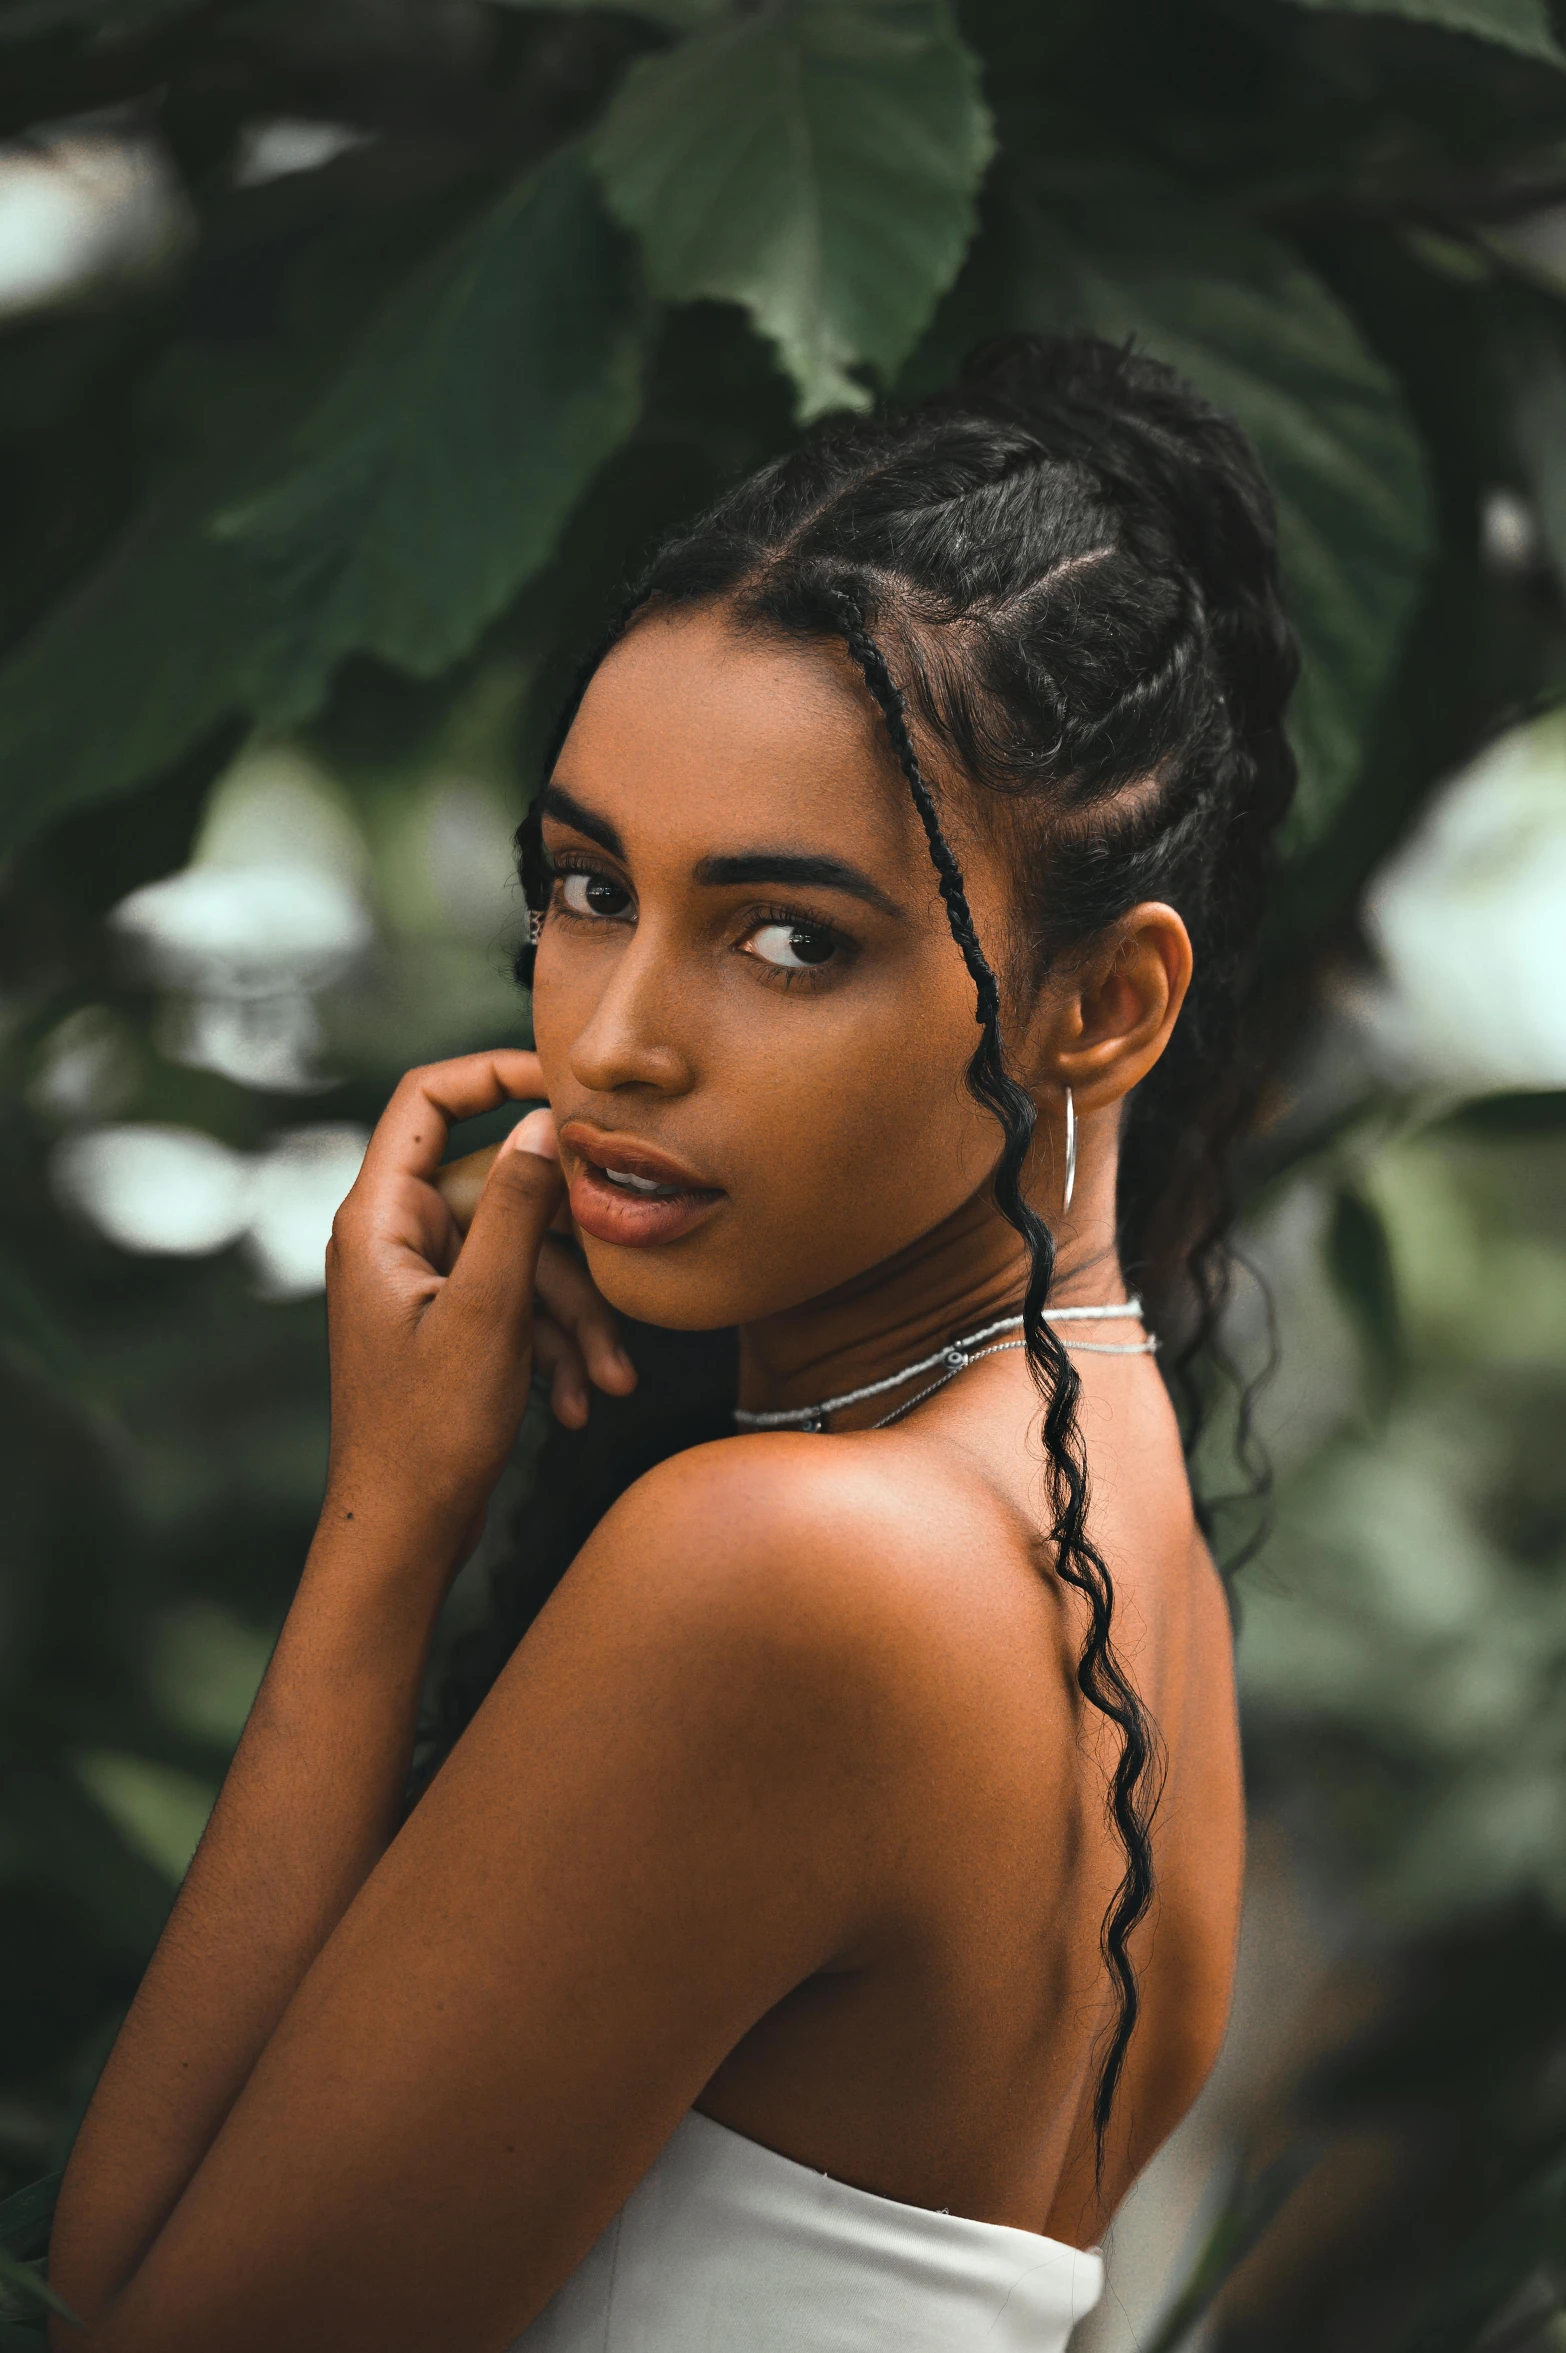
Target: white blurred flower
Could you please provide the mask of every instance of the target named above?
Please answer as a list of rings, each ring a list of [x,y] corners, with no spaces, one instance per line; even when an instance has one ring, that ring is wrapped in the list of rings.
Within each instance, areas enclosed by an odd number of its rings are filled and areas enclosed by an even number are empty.
[[[358,885],[366,858],[362,839],[314,765],[285,747],[262,747],[243,756],[216,789],[192,865],[132,893],[112,912],[112,928],[136,947],[152,978],[168,992],[158,1042],[171,1059],[268,1090],[303,1092],[323,1083],[316,1066],[323,1037],[315,997],[338,980],[373,938],[373,927]]]
[[[334,875],[303,865],[270,864],[229,868],[196,865],[132,892],[113,912],[114,928],[144,946],[156,977],[171,984],[211,986],[242,997],[275,991],[280,980],[317,987],[369,941],[370,921],[355,892]]]
[[[335,1211],[357,1175],[368,1138],[362,1127],[322,1123],[283,1133],[259,1156],[237,1152],[198,1130],[148,1124],[106,1125],[69,1138],[56,1149],[51,1172],[59,1195],[122,1249],[147,1254],[202,1257],[242,1240],[262,1296],[275,1299],[306,1297],[323,1287],[325,1249]]]
[[[201,1132],[172,1126],[133,1124],[95,1128],[68,1139],[56,1149],[51,1170],[58,1192],[121,1248],[134,1252],[189,1256],[207,1255],[236,1240],[246,1227],[251,1187],[249,1159]]]
[[[1501,575],[1529,573],[1546,561],[1537,513],[1527,500],[1507,485],[1495,485],[1482,495],[1479,512],[1479,536],[1481,556],[1489,569]]]
[[[142,275],[161,266],[182,247],[190,231],[189,208],[160,146],[143,136],[102,129],[60,130],[0,145],[0,317],[15,316],[61,301],[114,278]]]
[[[369,871],[369,851],[354,813],[328,771],[296,745],[259,742],[246,747],[212,789],[191,860],[198,867],[248,868],[278,865],[327,872],[356,888],[363,886]]]
[[[370,135],[342,123],[301,117],[278,117],[246,126],[241,132],[235,166],[235,185],[246,187],[260,185],[278,178],[320,169],[344,154],[367,143]]]
[[[277,1299],[307,1296],[322,1288],[324,1254],[335,1212],[357,1177],[369,1137],[358,1125],[320,1123],[291,1131],[279,1137],[254,1167],[246,1243],[262,1295]]]
[[[1506,733],[1445,788],[1412,838],[1374,878],[1363,913],[1385,977],[1356,996],[1351,1009],[1366,1030],[1384,1067],[1400,1079],[1471,1093],[1566,1087],[1566,712],[1555,712]]]
[[[67,1016],[44,1038],[27,1092],[30,1105],[44,1117],[63,1123],[102,1119],[124,1108],[134,1095],[140,1074],[138,1052],[123,1022],[105,1005],[86,1005]]]
[[[247,997],[213,994],[169,997],[157,1025],[157,1043],[168,1059],[217,1073],[245,1086],[283,1093],[307,1093],[332,1082],[316,1068],[324,1033],[309,989],[295,988]]]
[[[331,873],[305,866],[273,865],[229,868],[195,866],[131,893],[113,912],[113,928],[139,946],[154,978],[173,993],[160,1028],[160,1044],[172,1059],[230,1077],[243,1085],[302,1092],[320,1083],[315,1066],[322,1035],[313,996],[342,973],[373,936],[368,915],[353,889]]]

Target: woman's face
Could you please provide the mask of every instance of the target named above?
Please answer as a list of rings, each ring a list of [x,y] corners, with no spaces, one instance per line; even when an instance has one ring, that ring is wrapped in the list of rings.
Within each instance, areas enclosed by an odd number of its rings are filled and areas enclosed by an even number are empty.
[[[557,875],[537,960],[533,1017],[575,1219],[595,1282],[613,1306],[672,1329],[752,1322],[832,1291],[937,1228],[985,1183],[999,1154],[999,1128],[966,1094],[963,1075],[977,1039],[973,985],[951,937],[918,816],[845,654],[738,632],[719,611],[645,617],[608,657],[591,682],[545,797],[545,842]],[[998,876],[979,854],[967,879],[982,938],[1003,918]]]

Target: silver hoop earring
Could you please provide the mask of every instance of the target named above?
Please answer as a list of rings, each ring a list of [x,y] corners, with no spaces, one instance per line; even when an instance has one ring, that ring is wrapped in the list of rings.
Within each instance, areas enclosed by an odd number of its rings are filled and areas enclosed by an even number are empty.
[[[1072,1091],[1069,1085],[1065,1088],[1065,1159],[1062,1213],[1069,1211],[1073,1199],[1077,1161],[1077,1124]]]

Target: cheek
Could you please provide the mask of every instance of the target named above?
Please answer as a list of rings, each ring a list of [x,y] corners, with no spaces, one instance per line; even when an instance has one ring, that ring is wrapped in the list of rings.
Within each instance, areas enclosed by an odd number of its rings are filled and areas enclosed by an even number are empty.
[[[535,967],[530,1010],[534,1046],[543,1067],[545,1085],[552,1101],[557,1095],[566,1066],[574,1025],[568,1014],[564,991],[552,984],[544,968],[541,949]]]
[[[609,1303],[628,1315],[667,1328],[717,1328],[784,1311],[864,1273],[942,1223],[987,1180],[1000,1151],[1000,1129],[967,1092],[964,1073],[978,1036],[966,974],[947,972],[938,941],[931,958],[914,957],[882,985],[798,1002],[748,981],[714,988],[709,978],[669,972],[657,989],[659,1042],[675,1048],[690,1083],[662,1099],[648,1125],[724,1181],[730,1199],[712,1222],[666,1248],[629,1251],[583,1239],[591,1273]],[[581,1100],[570,1070],[573,1043],[593,1019],[603,979],[563,954],[541,969],[534,1005],[535,1041],[552,1101]]]
[[[552,1105],[581,1092],[572,1076],[572,1053],[578,1039],[592,1024],[613,971],[611,957],[582,953],[579,946],[557,940],[540,949],[535,970],[531,1007],[533,1042],[543,1068],[544,1082]]]
[[[788,1179],[775,1187],[765,1166],[755,1170],[772,1222],[797,1234],[801,1247],[818,1255],[853,1255],[863,1267],[907,1242],[949,1213],[986,1175],[994,1157],[993,1127],[966,1092],[964,1076],[975,1033],[971,1022],[954,1025],[940,1007],[920,1009],[903,999],[889,1021],[846,1023],[801,1065],[764,1067],[767,1142]]]
[[[619,1263],[592,1268],[609,1297],[644,1320],[680,1325],[740,1324],[796,1307],[869,1271],[942,1223],[987,1180],[1001,1147],[997,1125],[969,1096],[963,1078],[977,1032],[971,1017],[919,1019],[904,996],[888,1020],[815,1019],[802,1007],[734,1046],[728,1070],[706,1069],[702,1089],[689,1103],[693,1131],[719,1149],[731,1197],[721,1220],[663,1253],[604,1253]]]

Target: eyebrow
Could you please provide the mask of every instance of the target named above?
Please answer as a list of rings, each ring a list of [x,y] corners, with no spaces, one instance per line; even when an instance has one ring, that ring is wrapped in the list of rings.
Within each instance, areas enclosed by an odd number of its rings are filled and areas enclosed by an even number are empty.
[[[597,844],[612,856],[624,862],[625,856],[622,840],[615,828],[606,820],[598,816],[558,784],[551,782],[542,789],[538,803],[541,815],[569,826]]]
[[[734,854],[703,857],[693,870],[696,884],[711,888],[769,884],[830,889],[851,896],[899,920],[905,912],[872,878],[850,863],[830,855],[768,848]],[[616,829],[556,783],[549,783],[540,796],[541,814],[571,827],[624,863],[625,848]]]
[[[851,896],[898,919],[905,912],[881,887],[854,865],[829,855],[765,849],[733,855],[704,857],[693,870],[696,883],[711,887],[772,884],[824,888]]]

